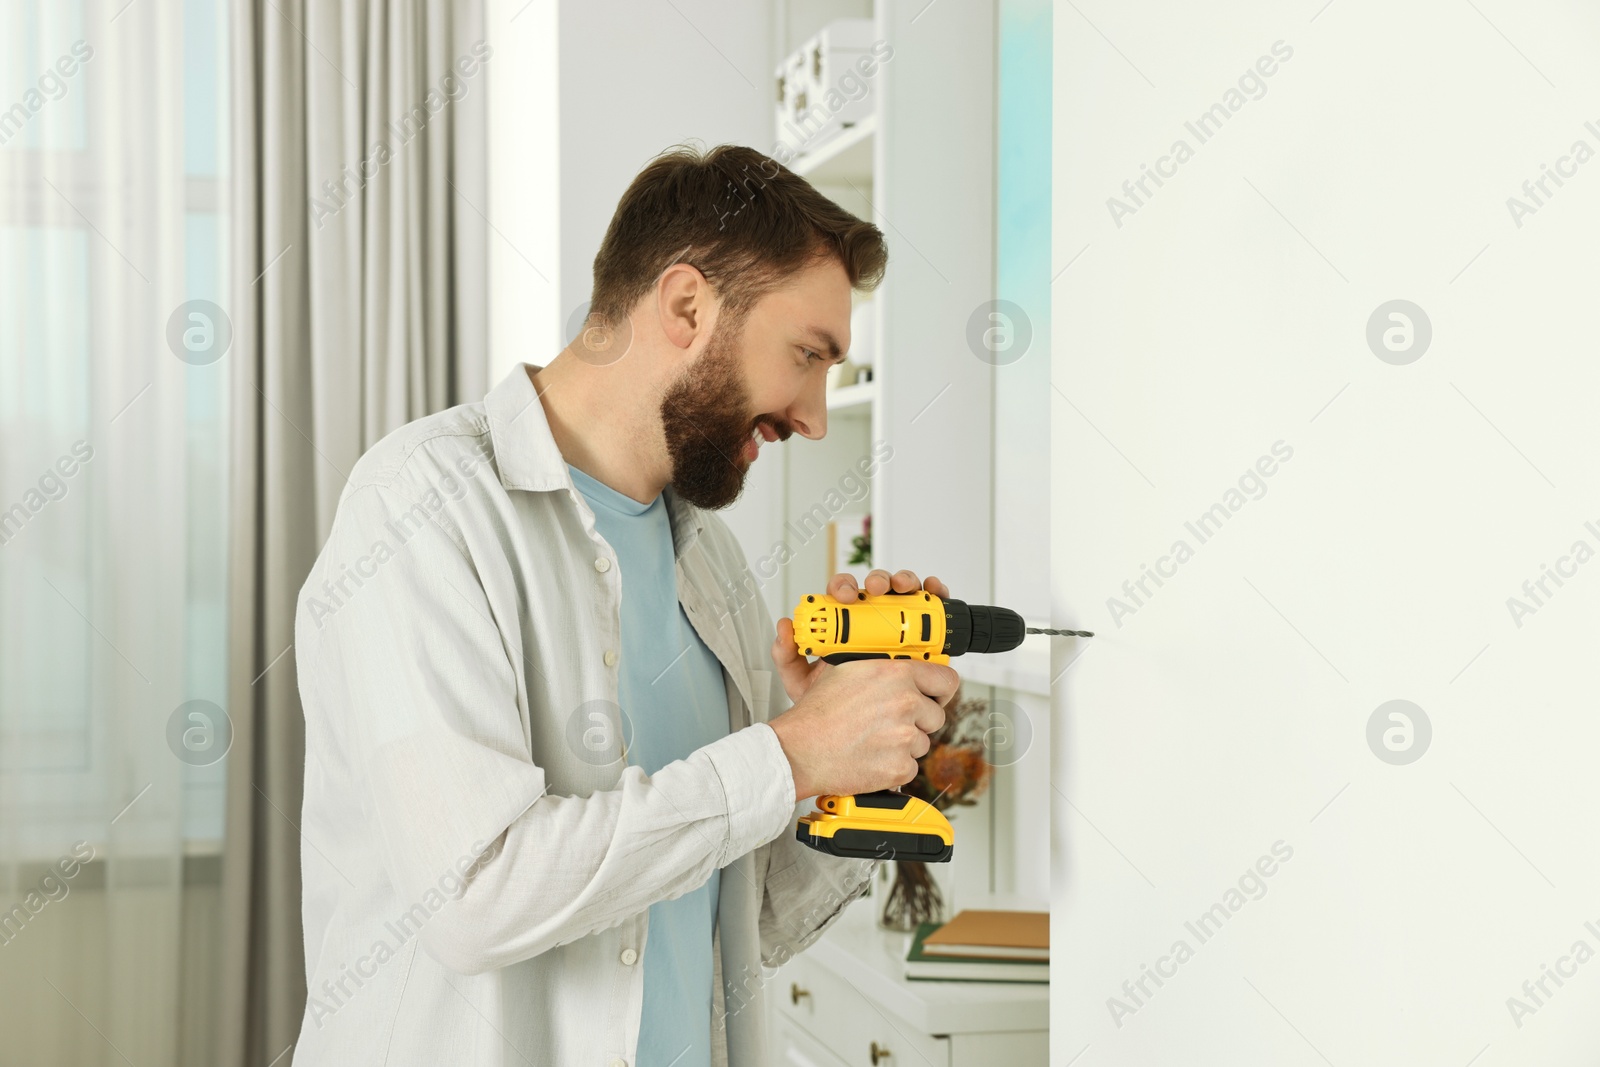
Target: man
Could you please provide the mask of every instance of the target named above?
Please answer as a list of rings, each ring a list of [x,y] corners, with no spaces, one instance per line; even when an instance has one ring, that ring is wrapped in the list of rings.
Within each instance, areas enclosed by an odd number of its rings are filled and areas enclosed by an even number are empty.
[[[939,664],[875,661],[832,667],[798,656],[789,619],[774,626],[736,541],[712,511],[733,502],[763,442],[826,433],[825,371],[848,350],[851,289],[875,286],[887,263],[882,235],[758,152],[727,145],[704,155],[680,149],[651,162],[625,193],[596,258],[589,328],[545,367],[520,365],[482,401],[416,421],[382,440],[357,463],[298,607],[296,645],[307,730],[303,878],[309,998],[296,1064],[741,1066],[763,1062],[762,973],[808,945],[868,883],[874,864],[813,853],[793,838],[797,803],[822,793],[856,793],[909,782],[959,678]],[[915,574],[873,572],[868,592],[919,588]],[[827,591],[854,598],[854,578],[838,575]]]

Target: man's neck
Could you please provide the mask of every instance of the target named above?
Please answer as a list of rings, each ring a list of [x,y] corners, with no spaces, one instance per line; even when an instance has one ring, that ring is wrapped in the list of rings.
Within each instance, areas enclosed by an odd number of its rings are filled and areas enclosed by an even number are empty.
[[[527,367],[556,444],[568,464],[640,503],[651,503],[660,493],[670,478],[664,435],[659,424],[659,406],[640,390],[646,383],[636,374],[629,374],[616,366],[596,367],[585,364],[565,350],[543,368]]]

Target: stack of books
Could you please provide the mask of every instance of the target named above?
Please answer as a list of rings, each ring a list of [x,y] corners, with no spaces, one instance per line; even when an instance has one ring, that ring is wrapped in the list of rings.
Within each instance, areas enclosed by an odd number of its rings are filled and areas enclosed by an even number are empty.
[[[906,959],[905,972],[906,979],[928,980],[1048,983],[1049,931],[1048,913],[1040,912],[964,910],[944,925],[920,924]]]

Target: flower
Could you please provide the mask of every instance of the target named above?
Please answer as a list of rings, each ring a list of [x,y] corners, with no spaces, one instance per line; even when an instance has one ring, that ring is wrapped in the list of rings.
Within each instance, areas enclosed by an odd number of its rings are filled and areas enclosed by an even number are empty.
[[[987,783],[987,766],[980,752],[966,746],[940,745],[929,752],[924,761],[922,769],[930,787],[936,795],[955,797],[957,803],[981,795]]]

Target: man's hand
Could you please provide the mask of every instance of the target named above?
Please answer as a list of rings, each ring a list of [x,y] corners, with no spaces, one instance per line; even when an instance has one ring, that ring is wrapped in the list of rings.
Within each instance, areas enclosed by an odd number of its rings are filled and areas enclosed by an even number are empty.
[[[835,668],[821,660],[811,661],[800,655],[794,639],[792,619],[785,617],[779,620],[771,655],[791,702],[798,703],[822,674]],[[920,585],[917,575],[907,570],[898,571],[892,576],[884,569],[870,571],[864,582],[867,593],[874,596],[886,594],[892,589],[898,592],[910,592],[923,588],[944,600],[950,596],[947,585],[932,575]],[[855,601],[858,596],[858,585],[853,575],[842,573],[834,576],[827,585],[826,593],[841,601]]]
[[[816,678],[800,701],[770,723],[790,763],[798,801],[821,794],[853,794],[897,787],[916,777],[917,759],[929,752],[929,735],[941,728],[945,720],[944,705],[955,695],[960,679],[950,666],[916,660],[875,659],[843,663]]]

